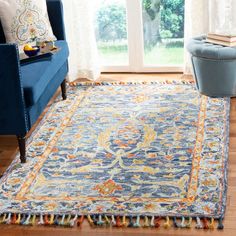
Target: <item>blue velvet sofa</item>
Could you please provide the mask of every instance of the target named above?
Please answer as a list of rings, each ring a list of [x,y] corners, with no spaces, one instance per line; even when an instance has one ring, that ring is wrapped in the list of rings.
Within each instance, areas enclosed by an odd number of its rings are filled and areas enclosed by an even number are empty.
[[[48,59],[43,59],[25,64],[21,64],[19,58],[19,51],[17,45],[13,44],[6,44],[4,34],[0,23],[0,135],[17,135],[20,152],[20,158],[22,163],[26,163],[26,136],[41,114],[46,106],[57,90],[59,86],[61,86],[62,94],[62,98],[66,100],[66,87],[65,78],[68,72],[68,58],[69,52],[67,43],[65,38],[65,34],[63,16],[63,7],[60,0],[47,0],[47,4],[49,17],[53,30],[54,34],[57,38],[56,44],[61,50]]]

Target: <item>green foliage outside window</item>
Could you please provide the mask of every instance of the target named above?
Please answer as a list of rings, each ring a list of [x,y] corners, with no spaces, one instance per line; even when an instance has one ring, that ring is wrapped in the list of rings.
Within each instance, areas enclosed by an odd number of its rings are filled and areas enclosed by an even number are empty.
[[[143,5],[143,9],[144,23],[146,27],[147,34],[145,36],[145,26],[144,29],[144,34],[145,44],[149,44],[150,46],[154,46],[163,39],[174,38],[183,38],[184,34],[184,0],[142,0]],[[99,41],[105,42],[113,40],[123,40],[127,39],[126,12],[126,10],[122,5],[112,3],[103,5],[99,10],[97,14],[97,25],[98,23],[97,34]]]

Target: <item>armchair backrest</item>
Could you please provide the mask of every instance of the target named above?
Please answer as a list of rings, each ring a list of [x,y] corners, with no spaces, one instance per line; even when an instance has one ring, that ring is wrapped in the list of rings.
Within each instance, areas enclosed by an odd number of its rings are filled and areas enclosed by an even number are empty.
[[[0,98],[0,134],[5,135],[15,135],[24,136],[28,132],[29,126],[24,97],[23,93],[23,89],[21,81],[21,76],[18,51],[16,44],[0,44]]]
[[[65,32],[64,21],[63,5],[61,0],[46,0],[47,4],[47,8],[50,22],[53,30],[54,35],[56,36],[58,40],[66,40]]]

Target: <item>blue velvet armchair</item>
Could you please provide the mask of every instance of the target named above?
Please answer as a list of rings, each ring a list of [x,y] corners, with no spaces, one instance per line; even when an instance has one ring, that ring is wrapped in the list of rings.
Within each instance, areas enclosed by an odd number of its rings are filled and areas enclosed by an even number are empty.
[[[48,11],[50,22],[52,26],[54,34],[57,38],[56,44],[61,50],[49,58],[51,59],[40,60],[25,64],[21,64],[19,58],[19,52],[16,44],[6,44],[4,34],[0,23],[0,135],[16,135],[18,140],[21,162],[26,163],[26,136],[30,129],[34,125],[46,106],[57,90],[59,86],[61,86],[62,94],[62,98],[66,100],[66,87],[65,78],[68,72],[68,58],[69,52],[67,43],[65,39],[65,34],[63,16],[63,7],[60,0],[47,0]]]

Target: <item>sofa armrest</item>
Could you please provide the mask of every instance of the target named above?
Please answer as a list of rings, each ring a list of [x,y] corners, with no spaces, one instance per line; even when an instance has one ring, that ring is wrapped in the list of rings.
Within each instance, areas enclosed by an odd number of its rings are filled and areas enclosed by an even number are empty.
[[[56,36],[58,40],[64,40],[66,39],[65,32],[64,22],[63,7],[61,0],[47,0],[47,6],[49,18],[53,31],[54,35]]]
[[[21,81],[21,74],[19,61],[19,57],[18,46],[14,44],[0,44],[0,106],[0,134],[13,135],[25,135],[28,130],[28,126],[26,109],[25,105],[23,89]]]

